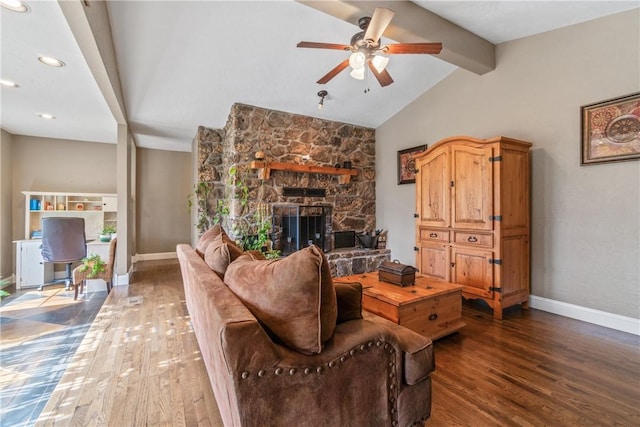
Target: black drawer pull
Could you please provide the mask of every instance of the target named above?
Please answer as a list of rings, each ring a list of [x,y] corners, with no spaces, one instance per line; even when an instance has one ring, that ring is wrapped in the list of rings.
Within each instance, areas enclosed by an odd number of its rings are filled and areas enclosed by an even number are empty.
[[[438,317],[437,313],[433,313],[429,315],[429,320],[432,321],[437,319]]]
[[[430,232],[429,237],[434,238],[436,238],[438,236],[437,233],[431,233]]]
[[[478,241],[478,240],[475,236],[471,236],[468,238],[468,242],[474,243]]]

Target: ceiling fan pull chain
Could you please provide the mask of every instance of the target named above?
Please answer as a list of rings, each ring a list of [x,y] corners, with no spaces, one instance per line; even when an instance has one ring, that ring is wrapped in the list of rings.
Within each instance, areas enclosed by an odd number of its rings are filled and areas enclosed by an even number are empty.
[[[364,73],[365,74],[364,77],[365,87],[364,92],[365,94],[369,92],[370,91],[369,82],[369,71],[368,67],[365,66]]]

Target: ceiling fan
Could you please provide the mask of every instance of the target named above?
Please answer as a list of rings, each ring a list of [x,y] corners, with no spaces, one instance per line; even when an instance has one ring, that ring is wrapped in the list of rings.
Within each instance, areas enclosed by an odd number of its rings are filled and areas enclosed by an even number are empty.
[[[350,65],[352,69],[350,74],[354,79],[363,80],[367,66],[382,87],[390,85],[394,81],[385,68],[390,59],[382,54],[439,54],[442,48],[442,43],[438,42],[430,43],[406,43],[392,44],[381,46],[380,38],[396,13],[386,8],[376,8],[372,17],[363,17],[358,20],[358,25],[362,31],[355,34],[351,39],[350,45],[301,41],[296,46],[302,48],[314,48],[352,51],[350,57],[342,62],[316,82],[320,84],[325,84]]]

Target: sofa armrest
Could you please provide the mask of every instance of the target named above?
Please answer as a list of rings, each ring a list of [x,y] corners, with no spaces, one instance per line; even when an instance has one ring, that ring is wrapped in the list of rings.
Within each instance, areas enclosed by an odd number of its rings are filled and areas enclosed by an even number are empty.
[[[262,366],[276,363],[280,358],[270,338],[249,310],[208,266],[196,252],[188,245],[178,245],[177,250],[182,272],[188,311],[192,319],[192,324],[206,364],[223,362],[221,358],[216,359],[216,355],[224,355],[224,369],[229,375],[233,375],[238,369],[250,366]]]
[[[417,383],[428,377],[435,369],[435,355],[433,351],[433,344],[431,340],[413,331],[371,313],[364,311],[363,314],[364,318],[375,323],[388,331],[394,336],[403,355],[404,379],[407,385],[412,385]]]

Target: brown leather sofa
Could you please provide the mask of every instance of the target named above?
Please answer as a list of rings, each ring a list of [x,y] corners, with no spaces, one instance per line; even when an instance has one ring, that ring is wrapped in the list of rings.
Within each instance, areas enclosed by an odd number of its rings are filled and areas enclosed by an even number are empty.
[[[304,349],[300,352],[278,337],[277,325],[272,327],[271,319],[259,321],[252,312],[265,316],[259,302],[244,303],[229,287],[227,278],[234,267],[241,280],[251,277],[246,268],[261,268],[256,277],[268,276],[264,269],[296,269],[279,261],[254,261],[245,255],[230,263],[224,280],[205,263],[204,250],[197,251],[188,245],[180,244],[177,249],[185,290],[186,304],[224,425],[231,426],[393,426],[422,425],[431,414],[431,374],[435,366],[431,340],[365,311],[361,311],[361,288],[359,284],[338,291],[336,298],[332,281],[323,276],[323,286],[329,284],[338,314],[328,312],[334,319],[331,334],[316,351]],[[272,293],[266,278],[253,287],[259,292]],[[299,256],[315,260],[319,248]],[[246,296],[246,290],[239,290],[235,291]],[[300,260],[290,259],[299,266]]]

